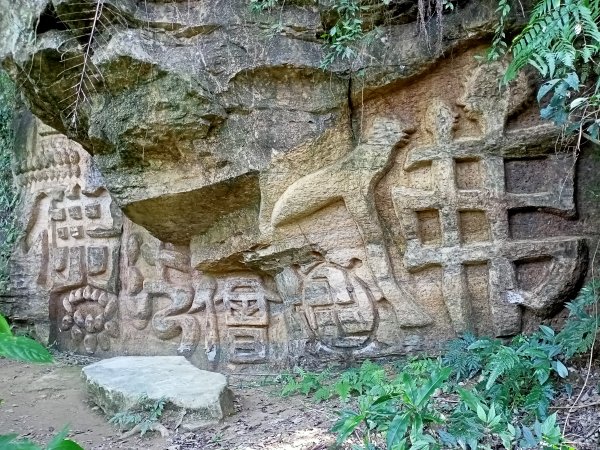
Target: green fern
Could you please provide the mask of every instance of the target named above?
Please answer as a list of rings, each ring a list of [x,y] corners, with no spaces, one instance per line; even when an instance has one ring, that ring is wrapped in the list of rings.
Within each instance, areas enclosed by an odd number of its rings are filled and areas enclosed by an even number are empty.
[[[600,289],[600,280],[595,280],[583,287],[574,301],[567,304],[569,311],[569,317],[562,330],[557,336],[557,341],[562,347],[566,358],[570,358],[577,354],[581,354],[589,351],[596,337],[600,323],[599,322],[598,305]]]
[[[600,31],[598,27],[598,19],[600,15],[600,0],[541,0],[533,10],[528,25],[513,41],[511,48],[513,57],[505,76],[505,80],[509,81],[515,78],[520,70],[529,64],[535,67],[543,76],[552,78],[561,71],[573,69],[578,62],[588,63],[591,59],[600,49]]]
[[[509,347],[501,346],[497,353],[493,354],[487,367],[489,374],[485,387],[489,390],[499,377],[500,377],[511,371],[519,362],[519,358],[516,351]]]
[[[149,431],[155,429],[155,425],[158,424],[163,413],[166,403],[166,399],[162,398],[157,400],[152,400],[144,393],[137,401],[137,407],[131,410],[120,412],[109,419],[109,423],[117,425],[121,430],[126,429],[134,429],[139,430],[141,436],[143,436]]]
[[[330,377],[330,371],[326,370],[319,373],[307,371],[299,367],[295,369],[295,375],[286,375],[282,380],[284,384],[281,393],[282,396],[287,396],[296,394],[300,394],[307,396],[318,392],[318,401],[326,399],[330,397],[329,391],[327,390],[326,385]]]
[[[557,125],[562,126],[567,133],[578,132],[580,136],[600,143],[600,66],[597,61],[600,51],[600,0],[539,0],[534,8],[527,25],[520,34],[516,36],[510,47],[512,57],[503,79],[505,84],[513,80],[527,67],[533,67],[540,75],[544,81],[538,92],[538,101],[542,104],[541,117],[555,121]],[[501,15],[494,42],[488,54],[491,60],[502,53],[503,48],[498,39],[503,31],[504,17]],[[506,0],[499,0],[499,5],[503,4]]]
[[[481,370],[483,366],[482,356],[475,352],[469,350],[469,346],[476,342],[477,338],[472,334],[468,333],[460,338],[450,341],[447,345],[445,353],[442,359],[443,363],[448,366],[453,368],[453,373],[456,381],[460,381],[466,379],[471,378]]]
[[[496,10],[498,14],[498,22],[496,26],[492,43],[487,53],[487,61],[495,61],[505,55],[508,50],[508,45],[506,41],[505,27],[507,19],[511,11],[511,6],[508,0],[498,0],[498,6]]]

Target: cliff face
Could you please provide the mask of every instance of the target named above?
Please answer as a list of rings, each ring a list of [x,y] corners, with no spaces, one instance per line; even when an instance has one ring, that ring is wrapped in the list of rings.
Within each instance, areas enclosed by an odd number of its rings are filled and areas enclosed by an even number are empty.
[[[269,13],[253,14],[245,1],[162,1],[104,0],[82,14],[81,0],[19,1],[17,6],[0,1],[0,60],[22,89],[34,114],[72,140],[43,125],[30,125],[17,156],[16,171],[26,196],[27,235],[16,252],[15,279],[29,288],[39,316],[48,313],[50,336],[63,346],[101,354],[181,352],[201,366],[284,364],[300,360],[383,356],[436,347],[443,340],[465,331],[506,337],[554,313],[576,290],[587,273],[587,249],[597,224],[597,208],[585,193],[593,183],[593,159],[556,151],[557,129],[538,121],[531,80],[524,76],[506,90],[497,90],[501,64],[479,65],[475,56],[483,50],[494,23],[494,1],[461,2],[458,12],[445,15],[441,30],[431,21],[428,40],[418,31],[413,2],[397,2],[395,14],[351,62],[336,63],[326,72],[319,68],[325,53],[318,37],[332,20],[332,12],[321,2],[294,2]]]
[[[274,10],[271,14],[254,14],[245,0],[228,0],[205,2],[165,2],[103,1],[99,11],[91,1],[87,8],[80,1],[55,1],[22,1],[15,6],[6,5],[2,23],[0,59],[27,93],[33,113],[58,130],[66,131],[93,154],[110,190],[126,214],[160,238],[183,243],[207,231],[220,218],[243,209],[257,209],[260,202],[259,176],[276,157],[322,136],[328,130],[338,129],[337,146],[350,148],[360,132],[360,117],[353,108],[378,90],[423,72],[445,53],[463,47],[466,41],[483,36],[492,19],[493,3],[474,2],[459,15],[448,15],[441,47],[419,35],[413,23],[388,27],[350,68],[340,64],[329,71],[318,69],[324,56],[322,42],[318,40],[330,10],[311,1]],[[205,212],[201,217],[189,212],[195,204]],[[216,195],[224,199],[218,206],[209,199]],[[410,11],[395,20],[401,21],[413,18]]]

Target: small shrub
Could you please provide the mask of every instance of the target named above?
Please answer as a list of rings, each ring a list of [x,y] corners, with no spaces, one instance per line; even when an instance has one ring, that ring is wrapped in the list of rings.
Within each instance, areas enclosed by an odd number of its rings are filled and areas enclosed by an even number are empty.
[[[295,374],[287,374],[283,376],[282,381],[285,384],[280,395],[285,396],[296,394],[302,394],[307,397],[311,394],[315,394],[317,400],[323,400],[329,398],[329,392],[325,387],[325,382],[330,376],[330,372],[326,370],[320,373],[318,373],[307,371],[301,368],[295,368]]]
[[[551,120],[563,128],[567,135],[575,134],[579,136],[576,146],[578,149],[583,138],[598,143],[600,139],[600,68],[597,61],[600,50],[600,0],[538,0],[533,7],[526,27],[507,45],[504,29],[507,18],[511,11],[511,3],[507,0],[498,0],[498,11],[499,18],[494,39],[488,54],[488,60],[498,59],[508,52],[512,54],[503,82],[507,83],[513,80],[527,67],[537,71],[543,82],[538,90],[537,99],[540,104],[542,118]]]
[[[163,413],[166,401],[164,398],[156,400],[149,399],[147,395],[142,395],[138,400],[138,407],[132,410],[117,413],[113,417],[109,419],[109,422],[118,426],[120,430],[130,430],[130,434],[134,434],[138,431],[142,437],[149,431],[161,431],[163,434],[164,427],[160,426],[160,419]]]

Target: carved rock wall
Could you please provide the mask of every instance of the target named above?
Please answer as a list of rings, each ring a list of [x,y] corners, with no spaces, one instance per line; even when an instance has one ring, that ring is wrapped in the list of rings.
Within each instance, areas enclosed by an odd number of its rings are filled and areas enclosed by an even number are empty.
[[[295,4],[282,9],[283,32],[270,38],[258,34],[261,25],[242,2],[146,2],[146,10],[123,1],[128,28],[116,28],[93,56],[106,78],[81,114],[78,128],[70,132],[86,149],[44,125],[24,121],[15,169],[25,197],[23,212],[27,233],[15,252],[12,313],[40,324],[61,347],[101,355],[132,354],[182,354],[202,368],[234,369],[378,357],[438,348],[444,341],[466,331],[493,336],[508,336],[531,329],[560,310],[591,272],[588,253],[596,244],[600,210],[592,194],[600,167],[588,150],[579,155],[559,150],[557,129],[538,120],[532,81],[524,75],[505,91],[498,91],[501,64],[480,66],[476,60],[492,16],[486,2],[465,2],[464,11],[448,18],[442,47],[432,51],[407,39],[415,36],[415,23],[392,24],[380,41],[362,52],[350,80],[337,65],[330,75],[317,69],[322,50],[307,36],[318,29],[323,10],[311,4]],[[25,92],[35,113],[60,129],[65,125],[51,97],[59,95],[46,81],[64,81],[55,69],[57,47],[70,30],[43,31],[35,48],[15,34],[4,49],[4,64],[17,79],[32,58],[48,70],[29,79]],[[52,2],[55,21],[68,12],[69,1]],[[35,17],[49,2],[26,2]],[[37,82],[44,93],[33,92]]]

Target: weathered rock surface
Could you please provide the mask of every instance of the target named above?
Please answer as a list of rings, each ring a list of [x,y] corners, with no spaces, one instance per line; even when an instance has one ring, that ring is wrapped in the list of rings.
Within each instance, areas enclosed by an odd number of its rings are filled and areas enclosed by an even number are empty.
[[[351,62],[335,63],[328,72],[318,68],[325,53],[317,37],[333,20],[326,2],[287,2],[271,14],[252,14],[244,0],[135,2],[131,0],[104,0],[104,17],[91,52],[84,99],[73,109],[65,105],[80,71],[69,61],[81,61],[86,42],[78,32],[90,17],[81,13],[81,0],[19,0],[16,5],[0,0],[0,61],[21,86],[34,113],[74,141],[45,126],[25,123],[14,167],[24,194],[23,214],[26,235],[15,251],[11,313],[47,325],[50,338],[64,348],[98,354],[186,355],[198,367],[241,370],[386,356],[438,348],[444,341],[466,331],[504,337],[532,328],[561,309],[589,274],[588,249],[596,243],[600,211],[593,196],[600,164],[586,151],[579,155],[556,150],[557,129],[539,120],[532,79],[524,75],[503,92],[497,88],[502,64],[480,65],[475,57],[484,50],[494,24],[494,1],[459,1],[456,13],[445,15],[441,35],[434,20],[429,23],[430,42],[421,35],[410,2],[392,2],[396,13]]]
[[[247,215],[256,215],[261,201],[258,176],[276,156],[320,137],[325,131],[337,127],[346,129],[334,139],[336,147],[352,147],[351,121],[362,117],[352,112],[353,105],[381,88],[422,73],[443,55],[489,33],[493,19],[494,1],[470,2],[459,15],[448,15],[440,48],[419,36],[414,23],[392,25],[362,53],[352,67],[340,64],[327,73],[319,68],[324,52],[319,37],[329,14],[326,2],[293,2],[279,12],[252,14],[247,0],[172,2],[103,1],[103,16],[90,56],[85,102],[77,102],[77,110],[69,105],[80,97],[77,90],[86,38],[79,32],[96,12],[92,1],[87,16],[79,12],[86,7],[78,0],[21,0],[5,7],[0,24],[0,60],[25,89],[33,112],[55,128],[68,132],[93,154],[106,179],[107,187],[130,218],[166,242],[187,243],[194,236],[202,234],[224,217],[241,220]],[[203,215],[193,214],[196,209],[202,209]],[[438,39],[433,28],[431,40]],[[403,18],[414,18],[414,11]],[[221,198],[217,205],[210,199]],[[70,122],[76,112],[76,124]]]
[[[227,381],[225,375],[198,369],[181,356],[157,356],[153,357],[117,357],[103,360],[83,368],[82,373],[90,399],[104,411],[109,417],[121,412],[139,409],[141,399],[146,398],[149,403],[155,402],[161,399],[165,401],[165,412],[161,421],[167,421],[176,416],[183,429],[192,430],[217,421],[234,412],[233,395],[227,386]]]

